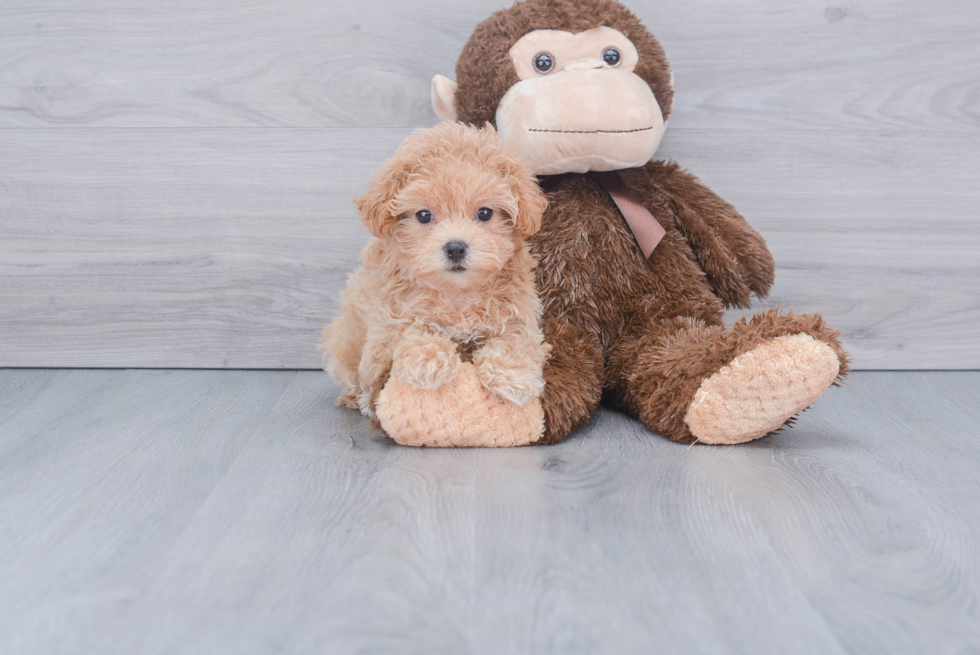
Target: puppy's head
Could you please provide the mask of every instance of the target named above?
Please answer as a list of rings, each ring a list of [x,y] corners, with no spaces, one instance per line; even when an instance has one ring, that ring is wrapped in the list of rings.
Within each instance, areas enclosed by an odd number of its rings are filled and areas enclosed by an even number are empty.
[[[468,287],[483,284],[504,268],[521,246],[521,238],[537,233],[547,201],[530,170],[506,151],[491,124],[479,129],[459,124],[443,123],[434,128],[417,131],[401,145],[395,155],[374,179],[367,193],[355,201],[364,221],[374,235],[390,243],[401,268],[417,280],[435,288]]]

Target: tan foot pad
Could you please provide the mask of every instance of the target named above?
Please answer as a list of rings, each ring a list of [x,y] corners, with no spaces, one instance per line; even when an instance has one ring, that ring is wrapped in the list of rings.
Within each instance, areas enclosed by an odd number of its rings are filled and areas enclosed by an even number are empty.
[[[478,380],[475,367],[469,363],[464,363],[454,381],[434,391],[420,390],[404,385],[392,376],[379,395],[377,406],[377,415],[384,430],[397,443],[408,446],[453,447],[503,447],[527,445],[540,439],[544,430],[544,414],[539,398],[520,406],[501,399],[489,393]]]
[[[811,404],[833,383],[839,372],[840,363],[834,349],[806,334],[780,336],[736,357],[732,362],[702,382],[684,420],[694,436],[701,442],[711,444],[737,444],[760,438],[779,428],[791,417]]]

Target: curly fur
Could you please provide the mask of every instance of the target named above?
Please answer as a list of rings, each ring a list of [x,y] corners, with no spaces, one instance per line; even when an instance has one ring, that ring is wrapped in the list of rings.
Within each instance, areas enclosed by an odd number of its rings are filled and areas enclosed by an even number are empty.
[[[504,149],[492,126],[479,129],[459,125],[446,124],[417,132],[404,142],[357,203],[364,222],[374,235],[362,253],[361,266],[351,277],[343,294],[341,316],[324,329],[322,343],[328,370],[343,390],[338,403],[360,409],[366,416],[374,416],[377,398],[390,374],[412,388],[435,391],[457,377],[463,357],[472,361],[481,384],[498,397],[521,406],[540,395],[544,385],[542,368],[549,352],[538,324],[542,307],[536,294],[533,273],[534,263],[523,238],[538,231],[546,200],[532,175]],[[445,245],[460,240],[469,246],[461,265],[447,258]],[[495,213],[488,222],[478,221],[476,211],[485,206]],[[431,223],[421,224],[415,213],[425,209],[433,214]]]

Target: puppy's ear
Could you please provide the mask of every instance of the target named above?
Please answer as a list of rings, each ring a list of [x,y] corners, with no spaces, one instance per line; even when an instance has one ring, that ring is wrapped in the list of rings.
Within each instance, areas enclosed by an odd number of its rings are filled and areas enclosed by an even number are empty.
[[[521,164],[512,175],[512,187],[516,190],[518,201],[518,212],[514,219],[515,226],[521,237],[528,237],[538,232],[541,226],[543,214],[548,206],[548,200],[546,195],[540,187],[535,176],[531,175],[530,170]]]
[[[504,162],[500,169],[509,179],[509,183],[516,195],[518,204],[517,215],[513,217],[515,228],[522,237],[528,237],[540,231],[543,214],[548,205],[547,195],[541,190],[536,177],[528,166],[517,156],[513,150],[499,140],[499,134],[492,124],[488,122],[483,125],[482,131],[503,146],[503,158]]]
[[[355,199],[355,204],[360,212],[363,223],[367,226],[373,235],[380,238],[388,234],[397,222],[398,217],[393,208],[393,202],[397,193],[403,186],[405,179],[403,167],[397,165],[393,162],[389,162],[372,180],[368,189],[365,194]]]

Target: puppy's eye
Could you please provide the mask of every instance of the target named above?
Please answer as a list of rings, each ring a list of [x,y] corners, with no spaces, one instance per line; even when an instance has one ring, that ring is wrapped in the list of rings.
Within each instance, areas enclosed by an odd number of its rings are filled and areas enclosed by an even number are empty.
[[[479,209],[476,214],[477,218],[481,221],[485,222],[490,220],[493,215],[493,210],[485,207]]]
[[[416,213],[417,219],[419,223],[425,224],[429,223],[432,219],[432,215],[430,211],[426,210],[421,210]]]
[[[611,47],[605,49],[602,54],[603,61],[610,67],[614,67],[618,66],[621,60],[620,52],[616,49]]]
[[[545,74],[551,71],[554,67],[554,59],[552,55],[543,51],[535,56],[533,62],[534,68],[539,72]]]

